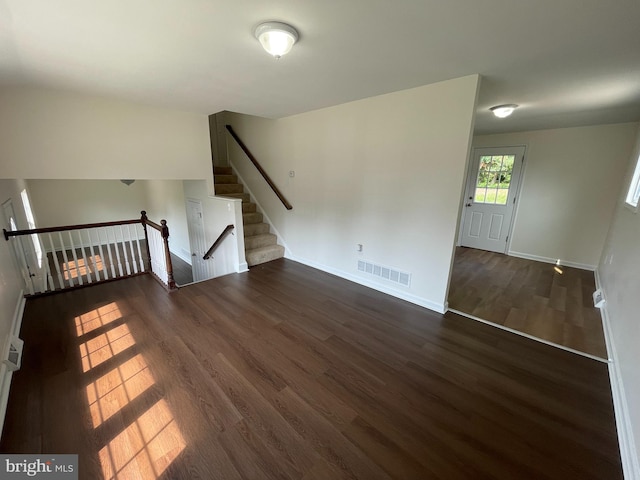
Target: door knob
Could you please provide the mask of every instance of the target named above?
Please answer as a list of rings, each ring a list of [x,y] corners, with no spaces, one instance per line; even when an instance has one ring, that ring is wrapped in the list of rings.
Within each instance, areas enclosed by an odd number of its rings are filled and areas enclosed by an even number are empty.
[[[468,207],[472,206],[472,203],[467,203],[466,206]]]

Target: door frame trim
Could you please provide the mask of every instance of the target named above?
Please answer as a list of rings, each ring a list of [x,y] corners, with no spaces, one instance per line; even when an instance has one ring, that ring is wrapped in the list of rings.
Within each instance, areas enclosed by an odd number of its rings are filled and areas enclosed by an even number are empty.
[[[504,252],[507,256],[511,250],[511,246],[514,227],[516,223],[520,202],[521,187],[522,187],[525,175],[525,169],[527,162],[528,143],[517,144],[487,146],[472,146],[467,163],[467,167],[465,175],[465,182],[463,188],[463,193],[460,205],[460,210],[459,225],[456,242],[456,247],[460,247],[464,228],[465,213],[467,209],[463,208],[466,201],[470,178],[469,179],[473,166],[473,162],[476,151],[484,149],[517,148],[523,148],[524,152],[522,162],[520,176],[517,183],[515,193],[515,203],[513,209],[513,215],[511,223],[509,227],[508,238]]]

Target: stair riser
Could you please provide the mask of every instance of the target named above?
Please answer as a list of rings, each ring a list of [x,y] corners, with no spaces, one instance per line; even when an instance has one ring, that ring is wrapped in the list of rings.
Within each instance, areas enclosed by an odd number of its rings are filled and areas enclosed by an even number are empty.
[[[214,175],[214,181],[216,185],[225,184],[238,184],[238,179],[236,175]]]
[[[268,249],[263,250],[253,251],[246,252],[246,258],[248,266],[253,266],[280,258],[284,257],[284,247],[279,245],[275,245]]]
[[[233,173],[232,167],[221,167],[217,166],[215,167],[214,168],[214,175],[232,175]]]
[[[243,185],[239,184],[216,184],[215,187],[215,193],[218,194],[241,193],[243,193]]]
[[[256,204],[254,203],[243,203],[242,206],[242,213],[255,213],[257,208]]]
[[[263,234],[269,233],[270,228],[268,224],[264,223],[258,223],[254,224],[244,224],[244,233],[245,239],[248,237]]]
[[[262,213],[254,212],[256,213],[251,213],[243,214],[243,223],[244,225],[257,223],[262,223],[263,221],[263,217]]]
[[[277,239],[276,235],[270,234],[263,234],[265,235],[260,235],[245,237],[245,251],[268,246],[272,245],[276,245]]]

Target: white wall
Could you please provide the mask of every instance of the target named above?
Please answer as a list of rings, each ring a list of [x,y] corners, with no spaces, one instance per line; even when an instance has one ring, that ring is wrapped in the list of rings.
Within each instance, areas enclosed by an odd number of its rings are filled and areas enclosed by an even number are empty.
[[[190,263],[189,242],[182,180],[139,180],[128,186],[117,180],[28,180],[29,192],[34,213],[38,227],[45,227],[135,219],[140,218],[140,212],[145,209],[149,219],[158,223],[164,218],[170,230],[170,248],[172,252]]]
[[[473,147],[527,145],[526,159],[520,197],[512,231],[509,253],[546,261],[562,260],[564,264],[594,269],[598,263],[633,143],[637,123],[619,124],[533,131],[505,134],[477,136],[473,140]]]
[[[230,159],[282,237],[294,259],[406,299],[438,311],[444,310],[464,176],[470,142],[479,77],[475,75],[366,99],[278,120],[272,120],[227,113],[228,120],[293,206],[293,210],[287,212],[232,140],[228,140]],[[412,282],[409,288],[357,271],[358,258],[412,273]],[[364,250],[360,256],[356,251],[357,243],[363,244]],[[288,177],[289,170],[295,171],[295,178]]]
[[[191,264],[190,248],[183,185],[183,181],[173,180],[151,180],[141,182],[146,190],[146,210],[149,218],[159,224],[161,219],[165,219],[169,228],[169,245],[171,252],[183,259],[187,263]]]
[[[634,212],[624,206],[624,201],[637,159],[640,154],[640,129],[636,129],[636,146],[627,159],[627,173],[617,200],[615,212],[598,269],[600,285],[606,298],[605,323],[610,343],[610,355],[614,358],[612,384],[614,388],[614,401],[617,397],[616,413],[623,457],[629,460],[626,464],[625,478],[640,479],[640,401],[640,312],[640,212]],[[635,476],[628,472],[634,471]]]
[[[128,186],[117,180],[28,180],[29,194],[37,225],[39,228],[78,224],[123,220],[140,218],[140,211],[147,209],[147,182],[137,181]],[[159,218],[149,217],[158,222]]]
[[[212,179],[211,156],[208,120],[206,115],[157,108],[104,98],[52,90],[25,88],[0,88],[0,178],[75,179]]]

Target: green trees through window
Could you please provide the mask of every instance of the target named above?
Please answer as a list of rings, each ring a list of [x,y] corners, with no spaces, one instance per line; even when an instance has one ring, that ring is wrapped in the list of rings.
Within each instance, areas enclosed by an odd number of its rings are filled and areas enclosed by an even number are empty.
[[[513,155],[499,155],[495,156],[481,156],[477,179],[474,202],[478,203],[506,205],[510,186],[515,156]]]

